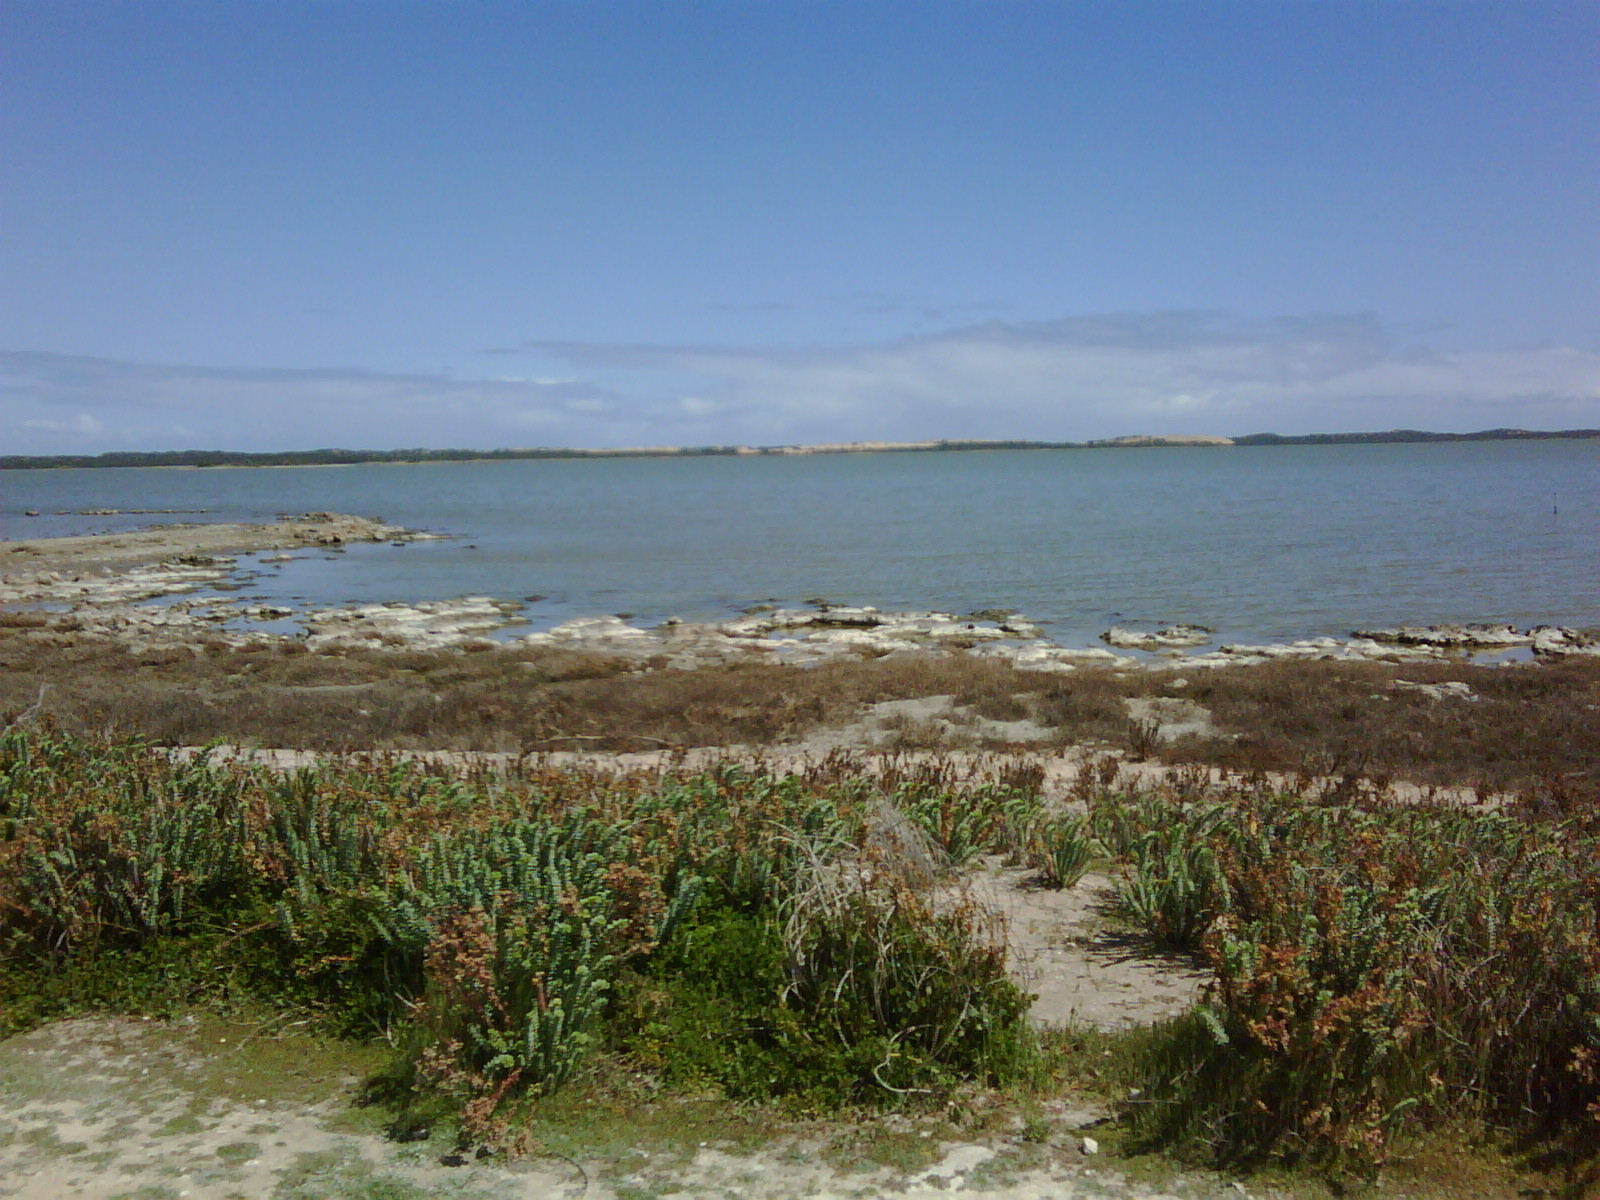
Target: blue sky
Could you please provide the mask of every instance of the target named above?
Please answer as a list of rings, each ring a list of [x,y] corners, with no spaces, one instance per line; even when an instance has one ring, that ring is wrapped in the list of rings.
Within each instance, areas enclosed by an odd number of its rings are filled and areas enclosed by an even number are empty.
[[[0,0],[0,454],[136,449],[694,444],[983,437],[1079,440],[1127,433],[1600,427],[1600,6],[1592,3],[1257,0],[642,2],[231,2]]]

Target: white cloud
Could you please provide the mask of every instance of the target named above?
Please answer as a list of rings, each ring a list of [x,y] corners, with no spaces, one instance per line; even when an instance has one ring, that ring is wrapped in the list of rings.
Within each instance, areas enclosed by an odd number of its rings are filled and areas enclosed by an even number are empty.
[[[249,370],[130,363],[81,357],[7,351],[0,354],[0,441],[11,453],[49,453],[138,448],[280,449],[331,446],[362,448],[434,446],[567,445],[588,436],[594,417],[616,401],[610,393],[579,381],[474,380],[336,369],[319,371]]]
[[[102,422],[87,414],[81,413],[69,419],[33,418],[22,422],[22,428],[53,433],[91,437],[103,433],[104,427]]]
[[[891,342],[797,348],[533,343],[526,348],[608,382],[553,377],[474,379],[340,369],[301,371],[150,365],[35,353],[0,353],[0,444],[13,453],[180,447],[235,448],[689,444],[941,438],[1086,439],[1132,433],[1336,432],[1404,427],[1456,431],[1508,426],[1540,429],[1600,426],[1600,353],[1560,346],[1444,353],[1405,343],[1370,316],[1324,316],[1249,323],[1206,312],[1091,316],[1040,322],[991,322]]]
[[[1214,433],[1346,431],[1410,426],[1455,431],[1505,425],[1548,427],[1600,424],[1600,354],[1563,347],[1436,354],[1423,347],[1398,345],[1395,337],[1371,316],[1330,316],[1245,324],[1203,312],[1116,315],[1030,323],[993,322],[884,344],[794,349],[544,345],[539,348],[581,365],[689,372],[705,380],[702,394],[753,429],[831,440],[844,437],[1015,437],[1072,440],[1141,431]]]

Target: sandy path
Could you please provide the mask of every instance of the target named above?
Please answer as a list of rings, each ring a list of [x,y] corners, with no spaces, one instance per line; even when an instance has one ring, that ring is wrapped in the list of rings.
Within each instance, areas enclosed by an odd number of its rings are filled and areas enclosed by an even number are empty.
[[[1140,943],[1105,930],[1102,915],[1110,906],[1114,881],[1106,875],[1090,872],[1072,888],[1056,891],[1032,887],[1032,872],[993,865],[972,882],[974,896],[1005,918],[1009,969],[1019,986],[1036,997],[1030,1013],[1038,1025],[1083,1025],[1114,1031],[1178,1016],[1194,1004],[1211,975],[1191,960],[1178,956],[1154,956]]]

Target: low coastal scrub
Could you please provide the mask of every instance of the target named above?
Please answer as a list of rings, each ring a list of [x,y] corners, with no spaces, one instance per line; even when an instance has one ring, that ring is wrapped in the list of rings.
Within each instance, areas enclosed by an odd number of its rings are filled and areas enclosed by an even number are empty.
[[[1040,802],[1025,780],[963,780],[941,765],[870,777],[843,757],[801,775],[775,775],[728,766],[694,774],[625,775],[537,769],[471,777],[393,759],[337,760],[289,773],[13,726],[0,739],[0,1026],[10,1031],[84,1004],[148,1010],[233,996],[315,1011],[346,1033],[386,1033],[407,1049],[399,1095],[450,1097],[470,1138],[505,1144],[515,1140],[499,1115],[512,1097],[540,1097],[562,1086],[602,1047],[671,1079],[718,1083],[728,1095],[824,1106],[929,1103],[968,1083],[1001,1084],[1026,1077],[1039,1060],[1023,996],[1007,977],[1001,931],[972,903],[934,896],[953,856],[1005,849],[1008,832],[1031,823]]]
[[[1600,659],[1573,659],[1504,666],[1438,663],[1391,667],[1375,664],[1280,662],[1192,675],[1184,696],[1206,707],[1227,737],[1176,745],[1163,752],[1169,760],[1205,762],[1235,770],[1264,770],[1465,787],[1508,793],[1570,786],[1592,794],[1600,788]],[[1465,684],[1473,699],[1442,700],[1396,686],[1396,680],[1435,685],[1449,682]]]
[[[1067,675],[1030,674],[1002,661],[952,654],[834,662],[806,669],[764,663],[700,669],[638,668],[619,658],[561,650],[499,649],[471,653],[418,651],[313,653],[297,643],[258,649],[168,646],[136,651],[98,640],[8,626],[33,614],[0,614],[0,712],[37,707],[61,729],[95,737],[108,731],[175,747],[222,741],[343,753],[377,750],[630,751],[800,743],[817,730],[847,725],[869,704],[948,694],[965,712],[994,721],[1032,720],[1048,732],[1048,745],[1102,745],[1172,762],[1204,762],[1231,769],[1347,775],[1512,793],[1555,781],[1565,786],[1600,787],[1600,757],[1593,753],[1600,702],[1600,659],[1513,666],[1288,662],[1201,671],[1115,671],[1087,666]],[[1214,734],[1161,742],[1149,724],[1130,720],[1127,699],[1184,698],[1210,713]],[[1440,699],[1394,686],[1398,682],[1464,683],[1476,699]],[[954,744],[940,734],[917,744],[933,749]]]
[[[1580,1161],[1600,1142],[1600,803],[1593,792],[1548,786],[1495,809],[1396,802],[1383,788],[1342,779],[1293,786],[1180,772],[1159,789],[1127,790],[1113,761],[1083,772],[1076,791],[1084,816],[1045,808],[1036,769],[965,775],[947,761],[891,761],[871,770],[843,754],[790,774],[738,766],[625,774],[524,765],[501,773],[462,772],[381,756],[329,760],[290,773],[15,723],[0,734],[0,1033],[91,1008],[163,1014],[201,1003],[276,1006],[353,1036],[386,1036],[401,1053],[375,1091],[397,1105],[399,1130],[452,1111],[467,1143],[516,1148],[528,1112],[600,1066],[661,1087],[806,1112],[935,1106],[972,1087],[1038,1088],[1059,1065],[1027,1021],[1027,999],[1008,978],[1002,929],[963,887],[960,865],[994,854],[1034,868],[1039,886],[1070,886],[1091,859],[1114,862],[1119,911],[1157,945],[1204,959],[1215,979],[1203,1002],[1186,1016],[1117,1043],[1115,1079],[1136,1089],[1123,1116],[1134,1145],[1195,1153],[1227,1166],[1275,1160],[1370,1175],[1411,1135],[1475,1120]]]
[[[1200,1145],[1226,1163],[1279,1157],[1369,1173],[1381,1165],[1396,1135],[1446,1121],[1480,1119],[1591,1153],[1600,1142],[1600,803],[1594,794],[1546,791],[1494,810],[1396,802],[1381,789],[1335,785],[1286,789],[1255,781],[1210,788],[1195,778],[1159,792],[1118,792],[1110,771],[1083,784],[1095,828],[1121,859],[1119,899],[1125,913],[1160,943],[1200,954],[1216,976],[1205,1002],[1151,1040],[1132,1124],[1152,1145]]]

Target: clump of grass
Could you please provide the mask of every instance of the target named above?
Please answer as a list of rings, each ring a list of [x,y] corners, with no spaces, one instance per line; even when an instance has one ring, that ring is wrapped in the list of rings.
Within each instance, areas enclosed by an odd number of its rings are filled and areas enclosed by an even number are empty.
[[[927,833],[951,863],[960,867],[985,854],[1015,852],[1017,831],[1036,823],[1041,808],[1038,793],[1003,782],[956,790],[936,779],[912,779],[895,788],[890,800],[897,809]]]
[[[1227,903],[1222,870],[1208,835],[1227,816],[1223,805],[1214,803],[1198,810],[1185,808],[1183,821],[1151,823],[1124,843],[1124,858],[1116,886],[1117,904],[1163,948],[1173,950],[1199,950],[1200,937]]]
[[[806,1024],[847,1059],[856,1096],[886,1093],[900,1097],[944,1092],[955,1080],[977,1078],[989,1082],[1012,1073],[1024,1051],[1027,1001],[1005,974],[1005,941],[994,916],[967,899],[939,905],[886,862],[837,860],[813,852],[788,900],[783,935],[786,968],[785,1003],[805,1016]]]
[[[1149,720],[1128,720],[1126,727],[1126,739],[1129,751],[1135,761],[1142,761],[1155,757],[1162,743],[1161,728],[1157,722]]]

